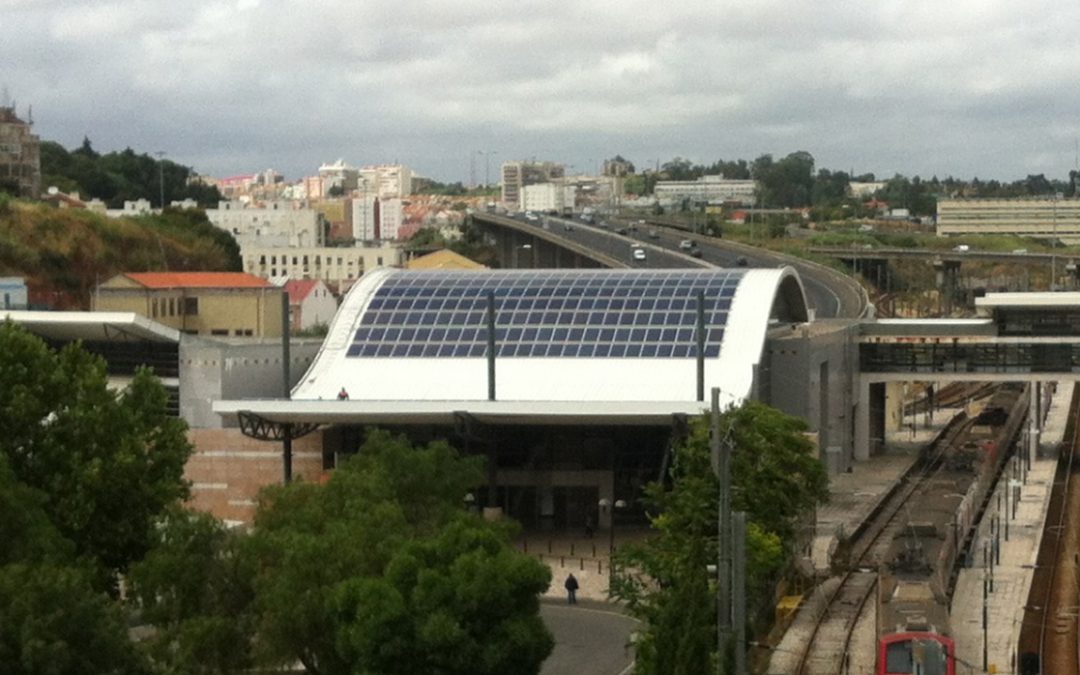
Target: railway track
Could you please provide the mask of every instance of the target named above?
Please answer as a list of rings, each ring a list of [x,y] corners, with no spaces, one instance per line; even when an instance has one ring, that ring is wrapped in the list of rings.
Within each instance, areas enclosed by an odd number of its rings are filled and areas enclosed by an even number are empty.
[[[940,469],[947,449],[970,428],[975,421],[959,416],[950,423],[926,453],[923,459],[888,498],[868,525],[858,533],[847,552],[848,570],[826,600],[823,610],[815,617],[814,626],[794,672],[798,675],[833,675],[846,672],[853,633],[869,599],[874,596],[878,578],[878,565],[895,537],[907,523],[905,507]]]
[[[1022,624],[1018,649],[1020,656],[1019,670],[1022,675],[1051,675],[1057,673],[1080,673],[1080,618],[1080,531],[1076,524],[1080,519],[1080,462],[1075,458],[1080,449],[1080,426],[1077,421],[1080,410],[1080,391],[1076,391],[1071,402],[1065,436],[1050,498],[1046,522]]]

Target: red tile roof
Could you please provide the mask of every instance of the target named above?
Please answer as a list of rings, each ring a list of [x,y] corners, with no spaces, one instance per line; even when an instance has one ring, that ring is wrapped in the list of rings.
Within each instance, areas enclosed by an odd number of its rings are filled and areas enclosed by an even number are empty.
[[[319,280],[307,279],[309,280],[291,280],[286,283],[285,287],[290,299],[290,303],[297,304],[307,297],[315,286],[319,283]]]
[[[266,280],[248,273],[232,272],[150,272],[146,273],[129,273],[124,275],[147,288],[250,288],[268,287],[272,285]]]

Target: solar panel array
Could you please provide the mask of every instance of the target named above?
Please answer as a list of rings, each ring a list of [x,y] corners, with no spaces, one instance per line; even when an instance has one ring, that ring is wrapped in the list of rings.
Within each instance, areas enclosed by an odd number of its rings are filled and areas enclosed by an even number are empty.
[[[718,356],[733,297],[745,271],[741,270],[710,270],[600,271],[565,270],[521,271],[451,271],[393,272],[387,276],[364,310],[347,355],[353,357],[484,357],[487,352],[489,295],[494,297],[496,357],[627,358],[697,358],[696,331],[699,293],[704,293],[705,357]]]

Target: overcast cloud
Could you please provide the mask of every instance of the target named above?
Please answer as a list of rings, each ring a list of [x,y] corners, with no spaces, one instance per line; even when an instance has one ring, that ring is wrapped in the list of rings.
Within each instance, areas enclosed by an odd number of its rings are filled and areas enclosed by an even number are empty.
[[[866,172],[1013,179],[1035,172],[1063,178],[1074,165],[1080,123],[1079,5],[1041,0],[943,0],[866,2],[767,0],[517,0],[511,3],[474,0],[169,0],[0,0],[0,78],[23,115],[32,104],[37,134],[73,148],[87,135],[98,150],[165,151],[172,160],[219,177],[274,167],[294,180],[339,157],[353,164],[400,161],[435,179],[469,181],[471,155],[477,180],[495,180],[502,160],[527,158],[552,159],[591,173],[603,158],[619,153],[642,165],[681,156],[700,162],[809,150],[819,167]]]

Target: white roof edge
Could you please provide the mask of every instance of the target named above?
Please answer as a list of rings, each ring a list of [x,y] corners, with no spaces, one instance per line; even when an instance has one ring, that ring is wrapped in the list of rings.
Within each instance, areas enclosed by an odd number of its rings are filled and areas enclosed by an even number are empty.
[[[296,401],[280,399],[258,399],[254,400],[219,400],[212,403],[213,412],[228,418],[242,412],[254,414],[277,422],[356,423],[388,421],[423,423],[432,422],[452,422],[455,414],[460,413],[508,424],[532,424],[538,422],[573,424],[605,423],[616,418],[627,424],[667,424],[673,415],[695,415],[704,413],[710,403],[702,401],[493,401],[461,400],[432,401],[312,400]]]
[[[1055,292],[1036,292],[1032,293],[1016,292],[989,293],[982,297],[974,299],[976,307],[1012,307],[1035,306],[1080,306],[1080,292]]]
[[[29,328],[35,325],[46,327],[60,328],[69,327],[74,328],[91,326],[100,328],[104,331],[106,327],[121,329],[141,338],[165,342],[179,343],[181,335],[180,331],[151,320],[139,314],[131,312],[58,311],[5,310],[0,313],[0,320],[9,319]]]

